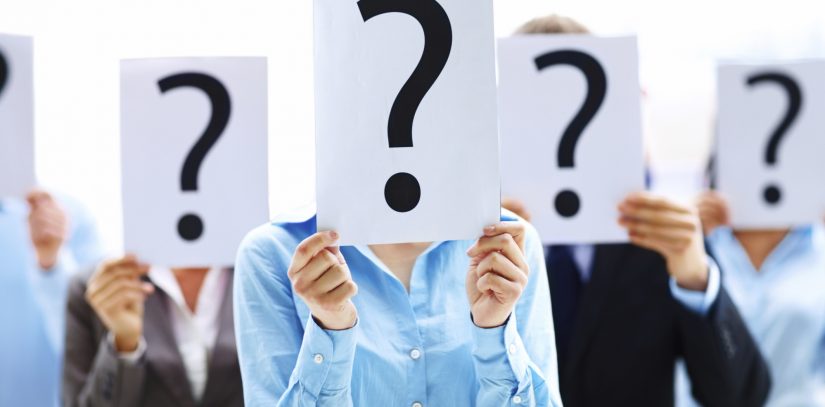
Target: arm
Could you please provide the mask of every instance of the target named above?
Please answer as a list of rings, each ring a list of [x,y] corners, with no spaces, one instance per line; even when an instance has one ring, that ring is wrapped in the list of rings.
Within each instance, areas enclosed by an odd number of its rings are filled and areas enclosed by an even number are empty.
[[[735,306],[719,282],[721,272],[706,253],[699,210],[647,193],[630,194],[619,207],[621,214],[620,224],[628,230],[631,241],[636,245],[658,252],[665,259],[667,270],[671,277],[671,291],[678,301],[676,305],[677,327],[687,368],[693,387],[694,397],[706,406],[761,406],[766,398],[770,384],[767,367]]]
[[[94,310],[90,307],[85,298],[86,284],[79,274],[70,283],[66,317],[66,350],[64,359],[62,379],[62,391],[63,405],[73,407],[110,406],[127,407],[140,405],[140,397],[145,377],[145,362],[140,349],[136,360],[128,361],[119,357],[107,335],[100,337],[95,328],[98,324]]]
[[[692,385],[692,392],[695,399],[705,406],[762,406],[767,398],[771,384],[769,370],[746,326],[740,316],[736,307],[723,287],[721,287],[717,298],[706,317],[680,306],[677,312],[679,317],[678,326],[682,340],[682,349],[687,369]]]
[[[543,250],[534,230],[520,223],[508,223],[495,226],[504,235],[485,231],[485,236],[468,252],[472,258],[488,252],[488,256],[477,265],[480,272],[471,270],[467,280],[474,280],[473,274],[482,274],[476,282],[468,281],[468,292],[475,285],[482,294],[486,290],[489,298],[496,297],[506,318],[502,325],[501,320],[483,318],[485,308],[471,298],[474,323],[473,331],[475,343],[473,355],[479,384],[479,391],[476,401],[477,406],[561,406],[548,283],[543,258]],[[500,278],[517,281],[515,269],[525,270],[523,285],[516,296],[516,303],[508,305],[507,282]],[[484,276],[492,273],[496,275],[490,282],[484,282]],[[471,264],[477,263],[475,257]],[[512,237],[502,238],[505,234]],[[513,273],[507,272],[508,266]]]
[[[101,255],[98,235],[94,223],[86,212],[75,206],[71,206],[68,215],[62,206],[45,191],[32,191],[27,198],[30,207],[29,224],[32,241],[37,257],[39,269],[31,275],[36,300],[43,311],[47,333],[51,344],[58,353],[62,353],[63,344],[64,312],[66,302],[69,279],[79,268],[91,266]]]
[[[355,327],[339,330],[326,330],[312,317],[303,325],[296,311],[292,286],[288,273],[292,253],[299,250],[287,247],[294,239],[279,228],[275,238],[270,225],[250,233],[241,246],[236,263],[234,303],[238,352],[244,385],[245,403],[250,406],[352,406],[350,386],[355,350]]]

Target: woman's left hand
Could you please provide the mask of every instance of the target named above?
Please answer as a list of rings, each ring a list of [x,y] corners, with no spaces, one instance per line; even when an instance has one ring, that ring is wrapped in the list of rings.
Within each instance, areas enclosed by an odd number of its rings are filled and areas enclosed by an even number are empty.
[[[470,267],[466,280],[466,289],[473,319],[476,326],[483,328],[491,328],[503,325],[512,313],[516,304],[528,282],[529,267],[524,256],[525,226],[520,222],[503,222],[484,229],[484,235],[466,252],[471,259]]]

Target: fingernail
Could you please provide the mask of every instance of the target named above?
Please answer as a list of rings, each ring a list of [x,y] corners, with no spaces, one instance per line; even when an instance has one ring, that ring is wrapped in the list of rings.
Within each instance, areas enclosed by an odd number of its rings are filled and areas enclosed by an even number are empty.
[[[330,238],[335,239],[337,240],[339,237],[338,233],[335,231],[329,231],[328,234]]]
[[[493,232],[497,229],[496,228],[495,225],[493,225],[485,227],[484,231],[488,233]]]

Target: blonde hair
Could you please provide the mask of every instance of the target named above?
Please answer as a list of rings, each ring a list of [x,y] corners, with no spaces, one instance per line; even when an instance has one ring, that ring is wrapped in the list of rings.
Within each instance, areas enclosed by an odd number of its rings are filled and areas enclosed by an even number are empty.
[[[582,24],[571,18],[554,14],[551,15],[535,18],[522,25],[516,32],[516,34],[590,34],[590,31]]]

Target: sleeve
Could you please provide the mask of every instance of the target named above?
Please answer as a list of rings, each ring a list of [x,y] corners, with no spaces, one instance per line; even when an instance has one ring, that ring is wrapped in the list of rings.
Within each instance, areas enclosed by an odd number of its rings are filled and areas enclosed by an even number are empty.
[[[701,315],[682,307],[677,308],[679,336],[681,340],[682,351],[692,386],[692,395],[701,404],[708,407],[733,405],[745,407],[764,405],[771,386],[771,380],[768,367],[734,304],[722,285],[719,290],[718,297],[706,316]]]
[[[708,288],[704,291],[695,291],[682,288],[677,284],[676,280],[671,277],[669,283],[672,296],[686,308],[699,315],[706,316],[718,297],[719,289],[721,285],[720,280],[721,278],[719,269],[712,257],[708,257],[709,270],[708,281]]]
[[[62,391],[63,405],[69,407],[140,407],[142,389],[146,373],[145,359],[142,355],[131,361],[121,359],[105,335],[98,337],[95,333],[96,316],[85,300],[85,282],[78,274],[70,285],[66,316],[66,351],[64,357],[62,380]]]
[[[36,302],[41,308],[49,341],[53,348],[58,354],[62,354],[64,319],[68,285],[71,276],[80,269],[88,267],[101,259],[102,255],[99,237],[94,223],[89,215],[77,205],[69,202],[65,205],[69,213],[69,220],[71,227],[69,237],[59,252],[57,262],[51,269],[45,270],[40,269],[32,275]]]
[[[473,352],[476,374],[479,379],[479,391],[476,402],[479,407],[518,406],[562,406],[558,378],[557,360],[548,281],[542,247],[536,231],[529,225],[525,248],[525,253],[530,269],[529,282],[518,303],[515,312],[502,327],[487,329],[472,327],[475,344]]]
[[[319,327],[311,316],[304,327],[296,310],[290,284],[286,274],[292,252],[268,236],[257,237],[254,231],[242,244],[236,261],[234,304],[238,352],[243,382],[245,403],[249,406],[327,406],[344,407],[353,405],[350,387],[356,345],[355,338],[357,327],[342,331],[328,331]]]

